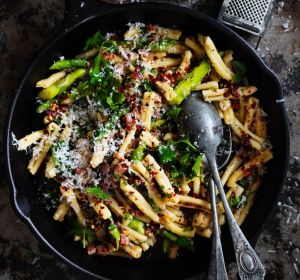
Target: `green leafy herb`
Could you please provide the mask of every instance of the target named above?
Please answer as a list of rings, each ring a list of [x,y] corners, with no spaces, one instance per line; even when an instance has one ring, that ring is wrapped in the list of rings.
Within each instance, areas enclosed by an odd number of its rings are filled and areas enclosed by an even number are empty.
[[[146,170],[149,171],[151,171],[151,165],[149,164],[146,165]]]
[[[97,239],[94,231],[85,227],[82,226],[78,220],[79,219],[74,218],[70,218],[69,217],[68,222],[71,228],[70,229],[68,233],[70,235],[75,235],[80,237],[81,239],[82,244],[83,248],[86,248],[87,245],[91,243],[94,243],[96,240]]]
[[[96,141],[100,141],[108,134],[108,130],[105,129],[101,130],[98,129],[94,131],[93,138]]]
[[[202,172],[201,173],[202,161],[202,156],[204,155],[200,154],[196,159],[196,160],[192,168],[192,172],[196,175],[194,176],[198,176],[199,177]]]
[[[133,218],[132,215],[129,214],[129,212],[126,212],[124,216],[125,221],[126,221]]]
[[[176,157],[176,154],[172,146],[168,144],[164,145],[163,144],[159,146],[158,151],[158,155],[160,163],[164,164],[169,163],[174,161]]]
[[[237,185],[238,183],[241,187],[245,188],[249,186],[250,182],[247,178],[243,178],[243,179],[237,181]]]
[[[177,119],[178,116],[182,109],[182,108],[176,106],[172,106],[168,108],[165,114],[168,116],[168,119]]]
[[[172,166],[170,169],[171,178],[174,179],[176,179],[182,175],[182,173],[178,170],[177,170],[175,166]]]
[[[47,110],[48,110],[51,105],[52,101],[50,100],[47,101],[42,103],[37,107],[36,111],[37,113],[41,113]]]
[[[142,80],[141,83],[141,90],[144,91],[152,91],[154,90],[153,87],[150,82],[146,80]]]
[[[116,180],[120,180],[121,178],[122,177],[118,174],[114,173],[113,175]]]
[[[129,108],[123,107],[122,107],[118,110],[120,111],[115,112],[106,123],[105,123],[103,128],[94,130],[94,132],[93,137],[94,141],[101,141],[109,132],[111,130],[115,127],[117,122],[121,117],[127,113],[128,109]]]
[[[158,212],[158,213],[162,211],[162,209],[157,206],[153,199],[149,198],[149,202],[154,211]]]
[[[90,82],[95,88],[97,95],[98,100],[100,101],[103,106],[108,107],[113,110],[119,109],[121,104],[123,104],[125,100],[125,96],[119,91],[121,85],[121,81],[114,77],[114,73],[109,64],[109,62],[99,55],[94,58],[93,66],[90,71]]]
[[[91,48],[96,47],[100,47],[103,42],[105,39],[103,35],[99,32],[96,32],[94,35],[86,40],[84,49],[83,50],[85,51]]]
[[[188,249],[189,251],[194,252],[195,250],[194,246],[193,239],[188,239],[190,238],[180,236],[176,236],[176,235],[165,230],[163,230],[159,232],[162,236],[174,242],[180,246],[182,248]]]
[[[163,38],[165,39],[159,39],[156,43],[152,44],[150,44],[151,46],[151,50],[154,51],[168,51],[170,47],[174,46],[177,42],[176,40],[167,38]]]
[[[232,197],[230,197],[228,201],[230,206],[232,207],[236,207],[239,203],[240,202],[240,198],[236,196]]]
[[[233,60],[232,62],[232,66],[235,73],[234,77],[234,81],[238,83],[242,81],[246,74],[247,70],[247,68],[245,64],[239,61]]]
[[[146,147],[146,144],[143,142],[133,151],[131,156],[132,160],[137,161],[142,161],[144,157],[144,151]]]
[[[55,183],[48,182],[47,184],[38,184],[38,199],[45,207],[48,211],[50,211],[57,208],[60,203],[60,191],[59,186]]]
[[[178,236],[176,243],[182,248],[184,248],[192,252],[195,252],[194,243],[193,239],[188,238],[186,237],[180,236],[179,238]]]
[[[187,153],[185,153],[181,156],[179,161],[180,163],[180,165],[185,166],[187,165],[190,159],[191,155],[188,151]]]
[[[60,163],[59,163],[56,155],[59,150],[61,150],[62,147],[66,144],[65,141],[61,140],[59,141],[58,142],[53,144],[51,147],[52,157],[55,162],[55,165],[58,166],[59,166]]]
[[[109,233],[114,240],[115,238],[116,247],[117,251],[119,249],[120,237],[120,233],[116,224],[111,224],[108,229],[109,231]]]
[[[158,70],[156,68],[152,68],[150,71],[150,73],[154,75],[155,77],[158,73]]]
[[[113,90],[109,96],[107,96],[106,101],[110,108],[110,109],[115,110],[119,108],[119,105],[123,104],[124,100],[125,102],[125,97],[122,93]]]
[[[80,97],[89,96],[92,92],[93,90],[89,82],[90,81],[80,81],[77,85],[76,90],[79,98]]]
[[[91,186],[86,189],[86,191],[87,193],[92,195],[103,200],[105,200],[109,198],[110,196],[109,194],[105,192],[98,186]]]
[[[170,248],[171,244],[171,241],[169,239],[165,238],[164,237],[162,246],[163,248],[163,252],[166,253],[167,253]]]
[[[163,119],[159,119],[157,120],[151,124],[151,127],[155,129],[156,128],[157,128],[161,126],[167,122],[167,120]]]
[[[159,233],[161,233],[161,235],[165,237],[174,242],[176,242],[178,238],[175,234],[172,233],[165,230],[163,230]]]
[[[152,42],[152,38],[147,36],[140,36],[138,40],[137,45],[136,44],[137,49],[142,49],[148,47],[151,42]]]
[[[188,147],[194,151],[197,151],[197,148],[192,144],[187,136],[185,136],[185,137],[177,141],[169,140],[168,143],[171,144],[175,145],[182,144],[186,145]]]
[[[224,57],[225,53],[225,51],[220,51],[219,54],[221,57],[222,59]]]
[[[118,45],[116,41],[112,40],[106,40],[102,43],[101,48],[101,49],[112,53],[116,53],[118,50]]]

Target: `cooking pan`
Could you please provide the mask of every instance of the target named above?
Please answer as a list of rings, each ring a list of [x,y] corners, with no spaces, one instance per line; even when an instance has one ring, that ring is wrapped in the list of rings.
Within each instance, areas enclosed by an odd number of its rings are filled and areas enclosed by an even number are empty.
[[[253,245],[277,204],[277,200],[282,187],[287,168],[289,151],[289,135],[286,115],[283,102],[275,102],[282,99],[282,90],[279,82],[275,75],[263,62],[246,42],[234,32],[214,19],[193,10],[168,4],[148,3],[142,3],[123,5],[110,5],[90,0],[86,0],[83,6],[80,0],[68,0],[66,4],[66,14],[65,21],[56,37],[45,46],[36,58],[26,73],[16,92],[11,107],[5,131],[5,159],[11,194],[11,202],[17,214],[41,241],[53,252],[67,263],[91,276],[101,279],[186,279],[203,276],[207,270],[209,264],[211,240],[196,238],[196,254],[183,253],[177,260],[170,260],[163,256],[159,248],[154,249],[146,256],[139,260],[135,260],[112,257],[87,256],[85,251],[67,235],[63,224],[52,221],[52,216],[38,200],[36,178],[30,175],[27,170],[28,159],[25,153],[20,153],[12,143],[12,132],[19,139],[30,132],[43,127],[41,116],[35,113],[37,92],[34,86],[37,81],[49,74],[48,67],[59,56],[71,57],[80,52],[87,37],[100,30],[104,33],[108,32],[126,30],[126,23],[139,21],[147,23],[154,23],[167,27],[176,27],[183,30],[186,35],[200,32],[211,36],[220,49],[232,49],[236,59],[240,60],[247,64],[250,83],[256,85],[259,90],[258,94],[262,106],[268,117],[268,126],[270,138],[273,145],[274,158],[268,165],[268,172],[263,179],[263,184],[258,193],[253,207],[242,227],[243,232]],[[234,257],[229,232],[225,227],[222,236],[223,248],[227,262],[232,261]]]

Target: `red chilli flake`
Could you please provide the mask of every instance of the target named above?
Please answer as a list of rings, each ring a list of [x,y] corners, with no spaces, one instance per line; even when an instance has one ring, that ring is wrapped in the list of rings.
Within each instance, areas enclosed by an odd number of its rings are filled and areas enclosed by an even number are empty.
[[[228,88],[225,90],[224,97],[227,98],[231,95],[231,93],[230,88]]]
[[[147,27],[149,32],[157,30],[156,29],[156,25],[152,24],[149,24]]]
[[[184,71],[187,72],[190,70],[190,65],[189,65],[185,67]]]
[[[250,176],[251,172],[251,168],[248,168],[243,170],[243,175],[246,177]]]
[[[231,99],[231,103],[234,111],[237,111],[240,107],[240,105],[239,100],[235,99]]]
[[[257,104],[255,103],[257,102],[253,102],[251,105],[251,108],[254,109],[255,109]]]
[[[242,131],[241,137],[241,141],[244,146],[249,146],[252,144],[250,143],[251,137],[247,134],[246,134]]]

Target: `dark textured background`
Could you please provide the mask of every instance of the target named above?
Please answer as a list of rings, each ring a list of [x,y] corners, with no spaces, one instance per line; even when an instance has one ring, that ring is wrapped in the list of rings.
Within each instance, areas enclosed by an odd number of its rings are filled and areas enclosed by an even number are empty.
[[[259,54],[276,73],[283,85],[285,100],[288,112],[291,134],[291,152],[290,165],[284,189],[274,217],[265,228],[256,245],[256,249],[267,269],[267,279],[300,279],[299,271],[300,267],[300,169],[300,25],[300,0],[288,0],[286,1],[277,1],[265,35],[261,40],[257,50]],[[58,29],[63,19],[64,11],[64,5],[63,0],[12,0],[8,1],[0,0],[0,133],[0,145],[2,145],[2,131],[8,110],[8,105],[18,83],[31,60],[44,43],[52,37]],[[15,215],[10,205],[9,196],[9,190],[5,179],[2,150],[0,151],[0,280],[13,279],[69,279],[84,279],[80,275],[59,261],[39,242],[35,238],[27,228]],[[221,1],[201,0],[192,7],[216,17]],[[252,46],[256,46],[258,37],[242,34]],[[236,267],[232,263],[229,267],[231,279],[236,279]],[[198,2],[194,0],[189,3]]]

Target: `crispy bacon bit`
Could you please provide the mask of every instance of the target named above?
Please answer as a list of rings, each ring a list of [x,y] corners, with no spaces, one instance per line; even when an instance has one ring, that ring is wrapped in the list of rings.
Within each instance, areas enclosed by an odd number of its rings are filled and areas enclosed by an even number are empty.
[[[120,245],[123,246],[128,246],[130,242],[129,239],[128,235],[124,234],[121,234],[120,237]]]
[[[154,32],[156,29],[156,25],[152,24],[149,24],[147,27],[149,32]]]
[[[231,92],[229,88],[227,88],[224,93],[224,97],[227,98],[230,96]]]
[[[237,87],[231,86],[232,88],[232,96],[236,98],[239,98],[240,96],[239,91],[238,93],[238,88]]]
[[[102,176],[104,178],[101,183],[101,185],[103,189],[103,191],[108,193],[115,189],[117,187],[117,183],[114,176],[113,175],[113,167],[105,161],[99,166],[98,171]]]
[[[257,102],[253,102],[251,105],[251,108],[254,109],[255,109],[257,104],[255,103]]]
[[[129,130],[133,127],[135,126],[136,122],[136,117],[134,112],[132,113],[128,113],[126,114],[124,119],[125,121],[126,129]]]
[[[118,89],[119,92],[124,93],[124,87],[123,86],[119,86]]]
[[[251,137],[247,134],[245,134],[242,130],[241,141],[244,146],[249,146],[252,144],[250,143]]]
[[[109,252],[109,248],[107,246],[103,245],[100,245],[96,247],[96,251],[98,255],[104,256],[108,254]]]
[[[246,177],[250,176],[251,172],[251,169],[249,168],[247,168],[243,170],[243,175]]]
[[[232,107],[234,111],[236,111],[240,108],[240,104],[238,99],[231,99],[230,102],[231,100]]]
[[[190,65],[187,65],[184,70],[186,72],[188,72],[190,69]]]
[[[115,166],[114,171],[114,173],[121,175],[123,175],[127,172],[128,168],[127,164],[123,162],[119,163]]]
[[[75,173],[79,175],[84,175],[88,172],[83,168],[78,167],[78,168],[75,169]]]
[[[96,253],[97,249],[96,251],[96,246],[92,244],[89,244],[87,247],[87,251],[88,255],[92,255]]]

